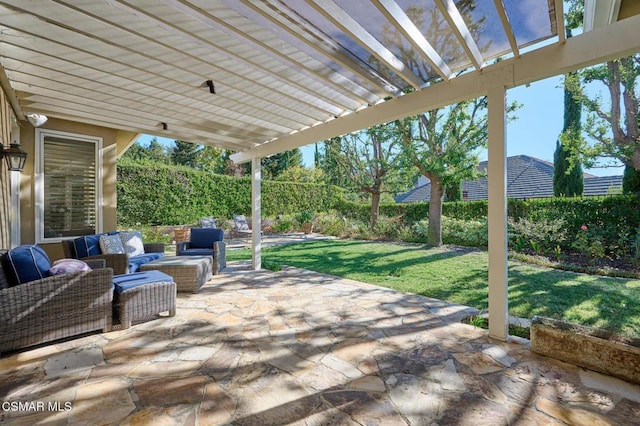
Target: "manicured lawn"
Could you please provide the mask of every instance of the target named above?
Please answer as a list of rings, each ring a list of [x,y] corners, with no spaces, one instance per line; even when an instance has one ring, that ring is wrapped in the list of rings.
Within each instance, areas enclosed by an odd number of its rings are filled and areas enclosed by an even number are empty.
[[[294,266],[343,277],[470,306],[483,310],[487,309],[488,256],[486,252],[457,247],[428,248],[421,245],[337,240],[326,240],[263,249],[263,262]],[[540,315],[608,329],[630,337],[640,337],[640,280],[623,279],[572,273],[511,261],[509,265],[509,313],[524,318]],[[250,259],[250,250],[227,251],[227,260]]]

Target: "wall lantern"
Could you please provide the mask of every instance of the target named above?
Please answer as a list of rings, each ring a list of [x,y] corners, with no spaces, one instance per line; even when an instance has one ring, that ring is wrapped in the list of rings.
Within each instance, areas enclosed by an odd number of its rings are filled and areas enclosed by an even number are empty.
[[[3,148],[0,154],[0,158],[2,157],[6,158],[7,166],[10,171],[15,171],[22,172],[24,168],[27,156],[27,153],[22,149],[20,144],[16,143],[11,143],[9,148]]]

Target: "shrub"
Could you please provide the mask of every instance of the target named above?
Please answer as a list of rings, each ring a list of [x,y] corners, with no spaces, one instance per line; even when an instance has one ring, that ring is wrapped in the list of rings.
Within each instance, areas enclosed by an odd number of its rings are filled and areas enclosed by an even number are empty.
[[[399,240],[402,233],[404,229],[408,227],[402,223],[401,217],[389,217],[380,215],[373,230],[372,235],[378,238],[392,240]]]
[[[473,247],[486,247],[488,244],[487,220],[463,220],[442,216],[442,239],[444,244],[452,244]],[[413,229],[415,234],[414,238],[419,242],[426,242],[428,233],[428,220],[423,220],[414,224]]]
[[[283,216],[276,220],[272,227],[273,232],[278,233],[283,233],[290,232],[295,230],[295,223],[289,216]]]
[[[558,249],[562,247],[567,238],[567,230],[565,226],[565,221],[561,219],[541,219],[534,222],[524,218],[515,219],[509,217],[508,228],[509,245],[517,252],[530,252],[539,255],[545,253],[557,253]]]

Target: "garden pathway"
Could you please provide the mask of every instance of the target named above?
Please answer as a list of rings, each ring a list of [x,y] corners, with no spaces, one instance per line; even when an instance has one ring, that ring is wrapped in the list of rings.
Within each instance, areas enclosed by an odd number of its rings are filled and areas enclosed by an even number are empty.
[[[640,416],[640,387],[530,353],[525,341],[505,343],[489,339],[486,331],[459,322],[470,308],[291,267],[278,272],[250,270],[247,262],[232,262],[222,275],[216,276],[196,294],[179,294],[177,316],[141,323],[126,330],[97,334],[0,358],[0,422],[16,425],[59,424],[100,424],[207,425],[222,424],[249,425],[289,424],[302,425],[491,425],[636,424]]]

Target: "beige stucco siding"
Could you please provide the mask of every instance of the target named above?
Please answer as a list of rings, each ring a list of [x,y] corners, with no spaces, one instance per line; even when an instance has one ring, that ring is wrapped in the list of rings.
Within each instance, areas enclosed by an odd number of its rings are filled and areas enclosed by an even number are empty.
[[[10,207],[10,173],[5,165],[6,161],[2,159],[2,164],[0,164],[0,249],[6,249],[10,248],[10,216],[11,212]],[[0,142],[3,146],[8,147],[10,142],[12,124],[12,111],[10,105],[2,88],[0,88]]]
[[[640,1],[636,0],[626,0],[621,2],[620,11],[619,10],[618,20],[628,18],[640,14]]]
[[[102,192],[103,196],[102,205],[102,222],[104,231],[111,231],[116,229],[116,211],[117,205],[116,182],[116,172],[117,130],[51,118],[40,128],[98,137],[103,139],[102,152]],[[35,225],[37,197],[35,191],[35,129],[29,125],[21,133],[22,145],[24,150],[28,152],[27,164],[21,178],[21,243],[25,244],[35,242],[36,232]],[[52,260],[58,259],[63,257],[62,249],[59,243],[41,244]]]

